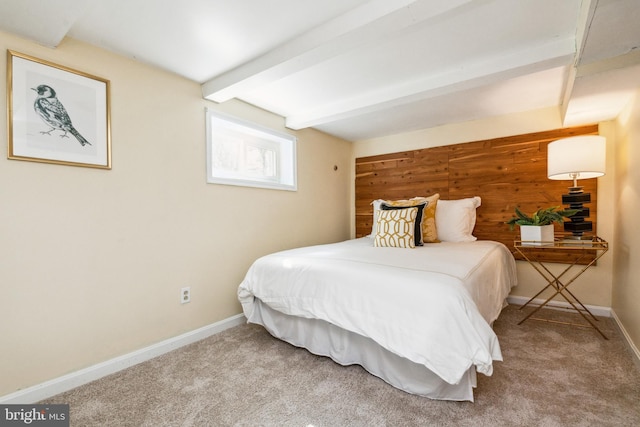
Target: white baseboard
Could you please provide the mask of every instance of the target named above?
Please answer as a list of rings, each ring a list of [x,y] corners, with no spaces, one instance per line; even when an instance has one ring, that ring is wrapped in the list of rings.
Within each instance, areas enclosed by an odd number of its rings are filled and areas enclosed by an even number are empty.
[[[211,336],[230,328],[245,323],[246,319],[243,313],[163,341],[141,349],[97,364],[63,376],[15,392],[4,396],[0,396],[0,404],[32,404],[119,371],[161,355],[168,352]]]
[[[622,323],[614,311],[612,309],[612,317],[623,336],[630,351],[636,356],[634,361],[639,368],[640,366],[640,351],[636,345],[633,342],[630,336],[624,327]]]
[[[595,315],[603,317],[611,317],[611,308],[609,307],[586,305],[584,306]],[[545,306],[552,309],[563,310],[572,310],[571,304],[561,301],[556,301],[552,300]],[[511,304],[518,305],[522,305],[526,303],[529,299],[528,297],[512,296],[508,296],[507,301]],[[534,299],[531,304],[540,305],[545,301],[542,299]]]

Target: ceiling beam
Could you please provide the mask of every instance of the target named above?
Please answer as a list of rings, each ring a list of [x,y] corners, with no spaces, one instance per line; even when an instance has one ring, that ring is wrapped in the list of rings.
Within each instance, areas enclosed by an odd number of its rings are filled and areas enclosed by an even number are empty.
[[[564,110],[563,125],[570,126],[614,119],[629,101],[640,85],[640,51],[631,51],[629,53],[579,66],[577,69],[571,97]]]
[[[573,36],[565,39],[555,39],[545,44],[534,46],[491,58],[485,58],[481,61],[448,70],[443,70],[435,75],[426,76],[418,80],[382,88],[378,91],[328,105],[324,105],[313,110],[286,117],[286,126],[294,130],[321,125],[328,122],[345,119],[417,101],[486,85],[532,73],[570,64],[575,54],[575,42]]]
[[[251,61],[210,80],[202,84],[202,93],[205,98],[218,102],[223,102],[236,97],[251,90],[345,53],[359,46],[374,43],[385,38],[390,34],[395,33],[462,6],[472,3],[472,0],[396,0],[392,2],[385,0],[373,0],[342,15]]]
[[[560,107],[561,111],[561,117],[563,122],[565,122],[575,83],[577,74],[577,68],[584,50],[597,5],[598,0],[584,0],[581,4],[580,10],[576,26],[576,51],[574,60],[572,66],[569,68],[567,77],[565,81],[565,86]]]

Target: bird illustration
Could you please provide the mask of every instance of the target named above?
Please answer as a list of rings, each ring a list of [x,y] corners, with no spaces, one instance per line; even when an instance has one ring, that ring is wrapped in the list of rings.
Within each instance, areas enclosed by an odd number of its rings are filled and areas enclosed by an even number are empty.
[[[67,133],[71,133],[78,141],[82,146],[91,145],[74,127],[68,114],[63,104],[59,101],[53,88],[47,85],[40,85],[36,88],[32,88],[38,95],[34,103],[34,109],[44,122],[52,128],[48,131],[42,131],[39,133],[50,135],[52,131],[59,129],[65,133],[60,138],[68,138]]]

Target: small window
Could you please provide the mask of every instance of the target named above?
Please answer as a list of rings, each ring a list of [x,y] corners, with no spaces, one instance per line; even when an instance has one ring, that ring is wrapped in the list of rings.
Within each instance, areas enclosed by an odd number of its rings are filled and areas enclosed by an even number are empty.
[[[235,118],[215,113],[207,108],[206,113],[207,161],[207,182],[212,183],[266,188],[297,191],[296,172],[296,138],[288,134],[278,132]]]

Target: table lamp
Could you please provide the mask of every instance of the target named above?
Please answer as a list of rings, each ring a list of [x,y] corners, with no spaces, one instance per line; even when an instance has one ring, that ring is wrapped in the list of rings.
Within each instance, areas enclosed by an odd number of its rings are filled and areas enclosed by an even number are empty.
[[[606,140],[603,136],[591,135],[579,136],[561,139],[550,143],[547,150],[548,160],[548,178],[554,180],[573,180],[573,186],[569,187],[569,194],[562,194],[562,205],[569,205],[569,209],[575,209],[579,211],[571,217],[569,222],[564,221],[564,231],[573,233],[568,238],[581,240],[585,233],[593,232],[592,222],[584,220],[590,215],[589,207],[583,205],[591,201],[590,193],[584,193],[582,187],[577,184],[577,179],[587,179],[599,177],[605,175],[606,147]]]

